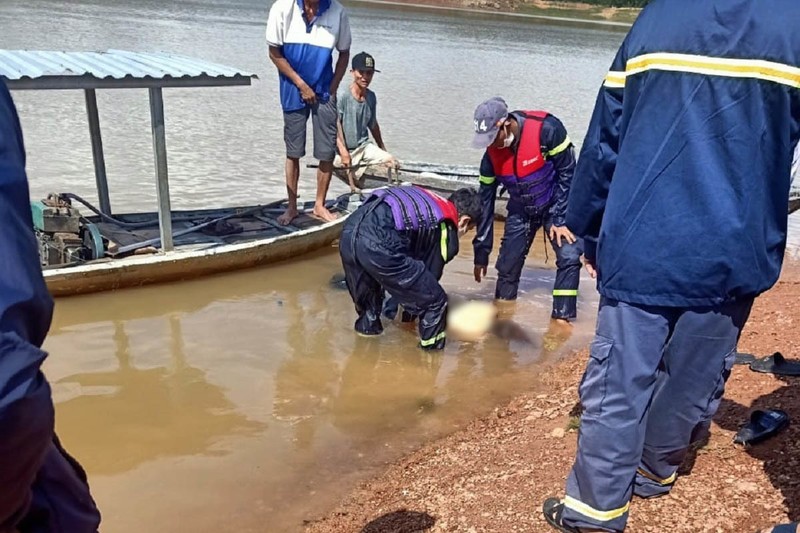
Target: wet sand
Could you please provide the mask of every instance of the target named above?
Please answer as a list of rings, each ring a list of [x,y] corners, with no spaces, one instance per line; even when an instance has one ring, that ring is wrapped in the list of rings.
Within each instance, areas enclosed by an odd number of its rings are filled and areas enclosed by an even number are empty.
[[[353,492],[333,512],[309,523],[307,531],[315,533],[362,532],[458,531],[463,532],[550,532],[539,511],[544,498],[563,495],[565,480],[574,459],[577,435],[572,417],[577,411],[577,388],[588,354],[584,349],[545,369],[528,391],[444,439],[427,444]],[[745,449],[732,443],[733,436],[754,409],[784,408],[795,421],[800,415],[798,379],[755,373],[744,366],[736,366],[728,384],[726,394],[713,425],[710,441],[687,460],[672,494],[659,500],[633,500],[628,532],[686,532],[747,533],[780,522],[800,519],[800,429],[796,423],[769,441]],[[761,356],[780,351],[788,357],[800,358],[800,264],[788,261],[778,285],[758,299],[738,349]]]

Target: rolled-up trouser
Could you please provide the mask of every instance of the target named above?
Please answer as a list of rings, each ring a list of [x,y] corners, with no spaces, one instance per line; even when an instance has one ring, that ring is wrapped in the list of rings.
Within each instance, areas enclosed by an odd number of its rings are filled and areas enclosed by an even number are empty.
[[[522,214],[515,213],[509,215],[507,219],[496,266],[498,273],[495,298],[505,300],[516,300],[520,279],[524,264],[535,236],[539,228],[543,226],[548,235],[553,222],[549,219],[542,220]],[[575,319],[577,312],[577,297],[580,278],[582,243],[579,239],[571,244],[562,239],[561,247],[554,238],[551,245],[556,255],[556,265],[557,269],[553,292],[553,303],[552,318]]]
[[[670,308],[638,305],[602,298],[588,364],[579,391],[583,409],[576,460],[568,478],[563,519],[568,526],[617,532],[625,529],[631,493],[646,497],[667,492],[674,484],[677,470],[686,455],[695,428],[716,413],[735,355],[736,344],[752,307],[752,298],[713,307],[697,308]]]
[[[358,317],[355,323],[355,330],[361,334],[374,335],[381,333],[383,329],[380,318],[385,290],[410,313],[419,317],[418,328],[420,336],[420,346],[424,349],[443,349],[445,345],[445,335],[447,308],[447,296],[437,279],[428,271],[423,262],[412,258],[400,243],[400,239],[385,234],[386,229],[372,224],[368,209],[363,213],[354,213],[346,223],[341,235],[339,247],[348,290],[354,302]]]
[[[352,172],[355,178],[360,180],[367,171],[375,171],[393,160],[393,156],[380,148],[375,144],[371,142],[367,142],[350,151]],[[346,179],[347,171],[341,169],[342,166],[341,157],[338,153],[334,160],[334,171]]]

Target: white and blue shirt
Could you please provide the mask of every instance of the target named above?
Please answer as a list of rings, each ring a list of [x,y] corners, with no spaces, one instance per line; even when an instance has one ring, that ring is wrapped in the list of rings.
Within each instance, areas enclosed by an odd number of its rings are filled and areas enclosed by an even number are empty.
[[[338,0],[321,0],[317,16],[308,25],[303,16],[303,0],[276,0],[270,9],[266,32],[266,40],[269,46],[281,47],[284,56],[295,71],[315,92],[319,100],[326,102],[330,99],[330,86],[334,75],[332,58],[334,49],[340,52],[349,50],[352,41],[349,22],[346,12]],[[292,111],[302,109],[306,107],[299,90],[289,78],[279,74],[281,103],[284,111]]]

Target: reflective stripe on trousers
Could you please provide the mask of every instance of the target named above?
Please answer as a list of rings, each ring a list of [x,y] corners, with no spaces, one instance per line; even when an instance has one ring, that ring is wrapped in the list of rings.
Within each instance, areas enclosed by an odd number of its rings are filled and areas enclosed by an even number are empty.
[[[584,411],[581,422],[576,459],[567,481],[564,523],[573,527],[621,531],[625,528],[629,503],[632,493],[645,497],[668,491],[674,481],[677,470],[687,453],[695,428],[711,418],[717,409],[733,362],[737,342],[752,305],[752,299],[706,308],[672,308],[643,306],[602,298],[589,360],[579,391]]]

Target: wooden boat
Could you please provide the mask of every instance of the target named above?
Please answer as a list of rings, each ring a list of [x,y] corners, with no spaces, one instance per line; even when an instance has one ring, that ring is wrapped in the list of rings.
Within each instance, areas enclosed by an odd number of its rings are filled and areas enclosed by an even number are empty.
[[[371,189],[389,184],[411,183],[430,189],[444,195],[448,194],[462,187],[478,187],[479,168],[475,166],[461,165],[447,165],[416,162],[404,162],[399,169],[389,171],[385,168],[379,167],[368,167],[366,171],[357,184],[361,189]],[[502,189],[498,195],[496,202],[495,213],[496,218],[504,220],[507,215],[508,194]],[[793,184],[789,196],[788,213],[790,214],[800,209],[800,184]],[[341,171],[337,171],[336,176],[345,183],[348,183],[347,174]],[[797,168],[793,172],[798,173]]]
[[[479,180],[479,168],[475,166],[461,165],[448,165],[417,162],[403,162],[400,168],[396,170],[378,166],[369,166],[356,185],[363,190],[367,190],[392,184],[410,183],[424,187],[445,196],[463,187],[478,188]],[[496,199],[495,216],[499,219],[506,219],[508,194],[502,189]],[[349,183],[346,172],[338,171],[334,174],[345,183]]]
[[[51,253],[71,261],[50,267],[43,267],[43,274],[51,294],[59,296],[96,292],[163,282],[185,280],[201,276],[251,267],[293,258],[328,245],[338,238],[343,224],[350,212],[349,194],[329,203],[329,208],[340,217],[329,223],[309,215],[313,202],[306,204],[300,215],[288,226],[281,226],[276,219],[285,208],[284,201],[257,206],[172,212],[174,250],[163,252],[156,247],[160,239],[157,213],[143,213],[114,215],[113,220],[102,216],[84,217],[78,238],[65,244],[62,236],[47,236],[37,231],[42,255]],[[87,253],[97,259],[83,260]]]
[[[285,209],[283,202],[252,206],[185,211],[172,211],[169,188],[164,109],[162,90],[192,87],[249,86],[256,75],[229,67],[172,54],[111,50],[103,52],[18,51],[0,50],[0,76],[11,90],[80,90],[84,92],[94,164],[99,208],[73,194],[52,194],[45,200],[31,202],[35,233],[38,240],[44,277],[52,295],[62,296],[117,289],[159,282],[182,280],[289,259],[328,245],[338,237],[346,217],[360,202],[357,195],[350,206],[350,195],[340,197],[328,206],[341,217],[327,224],[309,215],[312,205],[301,206],[305,211],[288,226],[281,226],[276,219]],[[151,213],[121,214],[112,213],[96,95],[98,89],[146,89],[149,93],[158,211]]]
[[[789,201],[789,214],[790,214],[800,209],[800,189],[791,188],[790,192]]]

